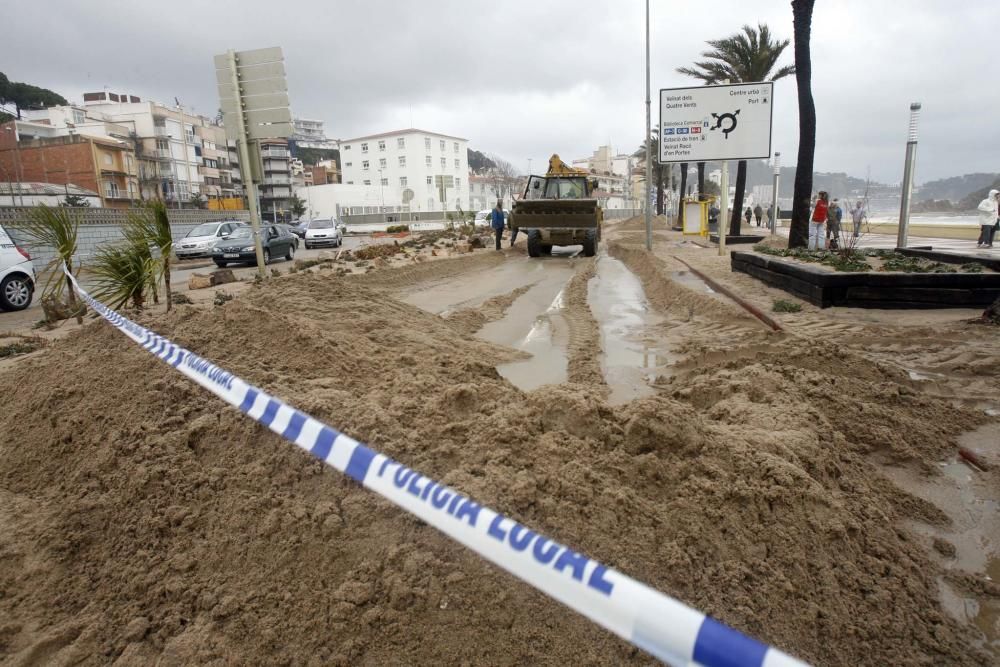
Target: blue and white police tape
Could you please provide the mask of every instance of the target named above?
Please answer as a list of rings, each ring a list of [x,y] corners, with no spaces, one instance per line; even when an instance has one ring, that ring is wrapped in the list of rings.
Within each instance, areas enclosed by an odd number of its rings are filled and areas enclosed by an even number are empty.
[[[543,592],[668,664],[679,666],[728,667],[801,667],[806,664],[740,633],[675,600],[546,537],[381,454],[271,396],[212,363],[133,322],[94,299],[66,272],[82,300],[131,339],[195,382],[265,426]]]

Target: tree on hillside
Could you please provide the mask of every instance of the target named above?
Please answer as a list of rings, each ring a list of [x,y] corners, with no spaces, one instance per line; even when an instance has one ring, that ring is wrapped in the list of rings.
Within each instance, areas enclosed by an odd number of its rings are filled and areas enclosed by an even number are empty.
[[[765,24],[759,24],[757,28],[747,25],[743,26],[742,31],[726,38],[706,42],[712,49],[701,54],[706,60],[694,63],[694,68],[677,68],[679,73],[701,80],[707,85],[716,85],[728,80],[732,83],[747,83],[765,81],[774,81],[795,73],[795,66],[784,66],[776,69],[777,62],[791,40],[777,40],[772,37],[769,27]],[[730,234],[740,235],[740,227],[743,193],[746,188],[747,164],[744,159],[738,162],[736,193],[732,210]]]
[[[17,119],[21,119],[21,110],[26,109],[36,109],[51,106],[68,104],[67,100],[53,91],[21,82],[12,82],[0,71],[0,105],[12,106]]]
[[[471,149],[467,149],[467,159],[470,172],[477,174],[482,173],[495,166],[491,159],[481,152]]]
[[[812,192],[816,129],[816,115],[814,102],[811,90],[811,58],[810,53],[811,21],[815,0],[792,0],[793,13],[795,70],[798,92],[799,130],[799,143],[793,195],[792,216],[789,239],[789,248],[800,247],[807,247],[809,234],[810,200]]]

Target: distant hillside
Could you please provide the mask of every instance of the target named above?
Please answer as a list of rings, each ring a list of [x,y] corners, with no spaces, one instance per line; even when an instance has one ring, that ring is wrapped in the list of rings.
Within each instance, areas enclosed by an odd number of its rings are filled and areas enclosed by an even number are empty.
[[[956,207],[959,210],[968,211],[975,210],[984,198],[985,199],[988,195],[990,189],[1000,190],[1000,176],[997,176],[994,181],[968,194],[960,200]]]
[[[992,173],[974,173],[959,176],[931,181],[920,185],[918,198],[922,201],[927,200],[949,200],[953,202],[961,202],[973,192],[984,191],[983,198],[990,185],[995,183],[1000,178],[1000,174]]]
[[[467,155],[469,170],[474,173],[481,173],[488,169],[493,168],[496,166],[492,160],[484,154],[478,151],[471,149],[467,149]]]

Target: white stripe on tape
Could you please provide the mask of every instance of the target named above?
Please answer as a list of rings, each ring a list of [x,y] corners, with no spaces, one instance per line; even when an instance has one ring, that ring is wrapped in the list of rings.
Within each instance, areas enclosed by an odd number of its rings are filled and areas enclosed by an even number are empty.
[[[536,532],[379,453],[243,381],[210,362],[128,320],[91,297],[63,267],[82,299],[123,333],[203,387],[285,438],[531,585],[670,665],[714,667],[803,667],[805,663],[746,636],[653,589]]]

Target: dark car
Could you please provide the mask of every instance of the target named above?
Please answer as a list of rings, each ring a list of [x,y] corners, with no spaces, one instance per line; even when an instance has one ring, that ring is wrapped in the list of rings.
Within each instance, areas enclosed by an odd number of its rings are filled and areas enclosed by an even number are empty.
[[[219,241],[213,249],[213,260],[217,266],[224,267],[229,263],[256,263],[256,258],[252,228],[247,226],[234,229],[228,239]],[[261,227],[261,237],[265,264],[269,263],[273,258],[282,257],[288,260],[293,260],[297,239],[278,225],[271,224]]]
[[[308,227],[308,221],[302,221],[290,226],[289,231],[293,234],[300,239],[304,239],[306,230]]]
[[[298,251],[299,245],[299,236],[296,232],[296,227],[291,225],[281,224],[276,225],[280,230],[289,234],[293,236],[294,242],[294,249]]]

